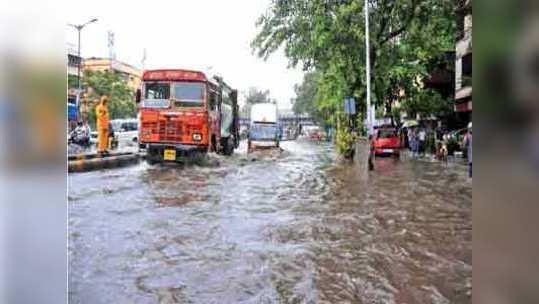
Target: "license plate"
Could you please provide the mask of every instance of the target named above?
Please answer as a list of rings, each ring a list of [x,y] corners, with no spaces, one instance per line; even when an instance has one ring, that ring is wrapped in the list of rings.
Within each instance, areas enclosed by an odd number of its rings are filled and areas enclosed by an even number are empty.
[[[176,150],[172,149],[165,149],[164,152],[164,160],[176,161]]]
[[[393,149],[383,149],[383,153],[393,153]]]

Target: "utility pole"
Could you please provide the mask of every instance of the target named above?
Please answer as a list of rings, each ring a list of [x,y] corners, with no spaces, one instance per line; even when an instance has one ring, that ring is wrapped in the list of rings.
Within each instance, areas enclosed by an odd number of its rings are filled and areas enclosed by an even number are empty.
[[[367,93],[366,91],[367,101],[367,122],[368,134],[373,134],[373,115],[371,107],[371,88],[370,80],[371,76],[370,71],[371,71],[370,62],[370,54],[369,31],[369,17],[368,0],[364,0],[365,20],[365,34],[366,56],[366,87]]]
[[[142,70],[145,70],[145,64],[147,57],[147,51],[145,47],[143,50],[142,60],[141,61],[142,66]]]
[[[76,105],[79,106],[81,89],[81,66],[82,62],[81,51],[81,32],[84,27],[89,24],[97,21],[99,19],[95,18],[83,24],[78,25],[70,24],[67,25],[74,27],[78,32],[78,53],[79,61],[77,67],[77,77],[78,89],[77,94]]]
[[[365,34],[366,56],[366,70],[367,102],[367,117],[368,139],[370,136],[374,136],[374,130],[373,126],[375,119],[375,111],[373,106],[371,106],[371,77],[370,54],[369,21],[369,15],[368,0],[364,0],[365,8]],[[369,140],[368,145],[368,162],[368,170],[374,170],[373,155],[371,152],[371,144]]]
[[[115,66],[115,61],[116,55],[114,49],[114,43],[115,45],[114,36],[114,32],[110,31],[108,31],[108,43],[109,53],[110,69],[111,71],[114,70]]]

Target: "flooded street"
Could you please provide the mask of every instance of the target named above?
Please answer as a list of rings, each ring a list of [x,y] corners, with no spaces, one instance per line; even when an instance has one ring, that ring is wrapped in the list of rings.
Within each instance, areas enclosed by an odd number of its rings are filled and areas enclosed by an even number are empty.
[[[472,268],[472,184],[466,177],[466,166],[459,161],[444,163],[419,160],[385,158],[376,160],[376,169],[367,182],[360,182],[353,167],[338,164],[332,146],[299,140],[281,143],[284,151],[280,157],[268,157],[252,161],[246,156],[244,147],[230,158],[219,158],[220,166],[211,167],[166,165],[149,166],[144,162],[132,167],[69,175],[69,303],[470,303]]]

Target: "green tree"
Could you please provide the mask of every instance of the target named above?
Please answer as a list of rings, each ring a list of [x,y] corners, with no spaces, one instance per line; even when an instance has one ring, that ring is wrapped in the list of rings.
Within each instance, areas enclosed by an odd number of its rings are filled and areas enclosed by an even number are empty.
[[[305,70],[316,70],[321,73],[317,102],[320,109],[338,111],[345,96],[355,96],[357,100],[365,100],[365,76],[364,17],[362,0],[335,1],[325,0],[274,0],[266,13],[258,19],[259,32],[252,42],[252,47],[259,57],[265,58],[282,46],[291,66],[295,66],[301,63]],[[453,48],[456,25],[451,17],[454,9],[454,1],[440,0],[370,0],[371,42],[370,56],[372,67],[373,102],[379,106],[386,106],[394,95],[403,88],[409,97],[417,91],[412,89],[417,79],[426,77],[428,71],[426,67],[430,59],[437,56],[445,50]]]
[[[87,88],[89,93],[87,97],[93,101],[97,101],[101,96],[105,95],[109,97],[108,107],[109,113],[111,119],[126,118],[136,117],[137,110],[134,99],[134,92],[128,85],[126,80],[118,73],[109,71],[94,71],[86,70],[82,79],[84,87]],[[89,123],[95,124],[95,103],[90,109],[88,115]]]
[[[68,88],[77,88],[78,86],[78,80],[77,82],[78,77],[75,75],[68,74]]]
[[[244,115],[249,115],[250,113],[251,106],[254,104],[261,103],[272,103],[276,104],[277,102],[276,100],[271,98],[270,95],[270,91],[268,90],[261,90],[255,87],[250,87],[247,93],[244,106],[243,105],[242,111]]]
[[[356,108],[364,117],[366,91],[364,5],[364,0],[274,0],[265,14],[260,17],[257,23],[259,30],[251,45],[258,56],[265,59],[282,46],[291,66],[301,64],[304,70],[318,72],[314,105],[327,122],[336,122],[335,117],[341,110],[344,98],[348,96],[355,97],[358,102]],[[445,106],[448,102],[422,90],[421,80],[428,76],[430,62],[448,50],[454,49],[456,23],[452,17],[455,6],[454,1],[440,0],[369,0],[370,38],[371,47],[369,53],[371,63],[372,101],[379,108],[386,108],[388,113],[396,113],[391,108],[393,101],[398,100],[404,103],[407,109],[415,111],[435,111]],[[440,107],[431,103],[443,103]],[[402,90],[406,100],[402,101]]]
[[[313,118],[318,116],[318,110],[317,106],[315,102],[316,98],[318,82],[319,74],[316,72],[305,73],[302,83],[294,85],[294,89],[296,96],[292,101],[293,106],[292,108],[295,114],[301,114],[305,113],[309,114]]]

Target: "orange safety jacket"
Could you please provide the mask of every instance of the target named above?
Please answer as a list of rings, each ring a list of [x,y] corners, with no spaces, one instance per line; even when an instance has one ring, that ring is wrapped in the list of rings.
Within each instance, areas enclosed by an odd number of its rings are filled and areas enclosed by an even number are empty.
[[[101,103],[96,107],[96,115],[97,123],[96,125],[97,129],[108,129],[109,121],[109,115],[108,111],[107,106]]]

